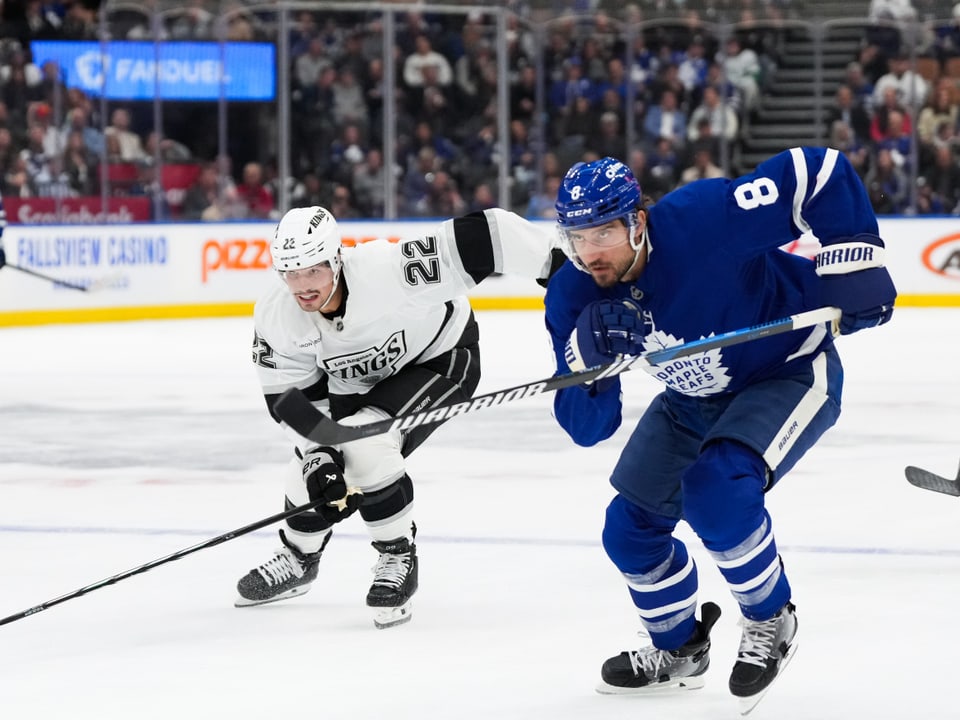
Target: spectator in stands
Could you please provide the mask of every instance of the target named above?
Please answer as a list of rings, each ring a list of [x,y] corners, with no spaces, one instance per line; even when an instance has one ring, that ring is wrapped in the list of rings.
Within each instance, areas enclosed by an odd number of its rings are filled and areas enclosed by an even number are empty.
[[[4,178],[4,184],[5,188],[4,195],[23,198],[32,196],[33,194],[31,187],[29,174],[27,170],[26,161],[19,153],[14,159]]]
[[[63,170],[67,174],[71,188],[76,196],[94,195],[98,184],[98,158],[86,145],[82,130],[72,130],[67,136],[66,147],[63,158]]]
[[[955,214],[960,214],[960,166],[950,147],[945,144],[937,144],[933,152],[933,160],[920,177],[925,181],[934,202],[939,202],[943,212]]]
[[[569,115],[573,110],[575,102],[578,98],[585,98],[591,104],[594,94],[594,86],[583,74],[581,59],[576,55],[567,59],[563,64],[563,77],[552,84],[549,94],[549,102],[551,109],[562,117]]]
[[[27,126],[38,125],[43,129],[43,148],[46,155],[50,157],[62,154],[63,147],[61,135],[55,126],[52,108],[44,101],[29,104],[27,115]]]
[[[111,123],[105,130],[105,136],[116,138],[119,145],[121,159],[125,162],[138,162],[143,160],[146,156],[140,136],[130,129],[131,123],[130,113],[125,108],[116,108],[111,115]]]
[[[745,112],[750,112],[755,109],[759,98],[761,66],[756,52],[750,48],[742,45],[741,40],[734,35],[729,38],[725,45],[725,52],[722,58],[722,67],[727,80],[737,90],[740,100],[739,105]]]
[[[911,115],[908,111],[897,99],[897,94],[895,88],[889,87],[885,90],[881,103],[875,108],[870,126],[870,138],[875,144],[891,137],[889,118],[892,113],[898,113],[902,118],[902,127],[895,130],[898,135],[901,129],[908,133],[912,132],[913,123]]]
[[[429,198],[429,208],[428,215],[434,217],[449,217],[462,215],[469,211],[469,205],[462,195],[456,182],[447,171],[441,170],[434,174],[431,184]]]
[[[949,78],[942,78],[938,82],[926,105],[921,110],[917,122],[917,134],[922,150],[933,145],[937,137],[939,128],[943,123],[952,128],[957,127],[958,117],[958,105],[953,99],[953,81]]]
[[[355,219],[359,218],[359,214],[352,200],[352,195],[349,188],[345,185],[337,183],[334,187],[329,208],[338,221],[349,219]]]
[[[383,217],[385,212],[386,190],[386,169],[381,150],[377,148],[372,148],[367,151],[364,162],[356,166],[353,171],[352,184],[357,208],[364,217]]]
[[[678,74],[679,78],[686,88],[689,97],[699,93],[699,89],[703,86],[706,81],[707,71],[709,63],[706,57],[705,45],[702,36],[696,35],[687,48],[685,55],[678,68]]]
[[[220,173],[216,162],[208,162],[203,165],[195,181],[187,190],[184,196],[181,212],[183,219],[188,220],[218,221],[234,219],[242,216],[237,212],[238,204],[236,200],[235,189],[222,186]]]
[[[829,145],[845,155],[860,177],[864,178],[870,166],[871,150],[867,140],[859,138],[848,123],[841,119],[835,119],[831,125],[829,140]]]
[[[826,118],[829,127],[839,120],[849,126],[858,139],[862,142],[870,139],[870,133],[871,117],[867,110],[856,100],[853,90],[847,85],[843,84],[837,88],[834,98],[834,104],[827,109]]]
[[[423,87],[424,83],[424,67],[432,67],[436,69],[436,82],[442,87],[450,86],[453,81],[453,73],[449,61],[441,54],[435,51],[428,36],[420,33],[415,40],[415,51],[406,58],[403,65],[403,79],[406,85],[411,88]]]
[[[294,203],[291,203],[291,207],[311,207],[316,206],[329,207],[330,203],[330,196],[320,177],[316,174],[312,172],[308,172],[303,177],[304,194]]]
[[[533,121],[536,105],[537,81],[536,68],[532,65],[528,65],[520,70],[518,80],[510,85],[510,107],[511,119],[524,121],[528,123]]]
[[[6,187],[6,178],[15,165],[18,154],[14,145],[12,134],[8,128],[0,125],[0,195],[4,195],[11,194]]]
[[[662,92],[659,103],[649,108],[644,123],[644,130],[647,141],[652,144],[663,138],[669,139],[675,149],[681,148],[686,141],[687,127],[687,116],[678,106],[677,96],[673,90],[666,89]]]
[[[59,63],[49,60],[42,64],[40,69],[41,79],[37,87],[37,96],[52,108],[57,110],[57,121],[61,121],[63,112],[62,108],[67,96],[67,87],[64,81]]]
[[[71,197],[76,194],[72,189],[69,175],[65,171],[63,165],[63,158],[59,156],[53,156],[48,159],[30,179],[34,194],[38,197],[63,198]]]
[[[92,126],[89,122],[89,115],[87,109],[83,106],[78,106],[69,110],[66,116],[66,121],[61,131],[61,144],[66,145],[70,133],[77,132],[82,135],[84,146],[95,156],[99,157],[104,152],[104,135],[99,129]]]
[[[431,147],[425,146],[420,148],[415,157],[415,162],[407,168],[402,180],[402,212],[406,215],[431,217],[430,198],[430,190],[435,172],[440,169],[440,164],[437,160],[436,151]]]
[[[547,175],[544,180],[542,192],[535,193],[531,196],[524,215],[528,219],[541,219],[556,220],[556,212],[555,205],[562,178],[557,175]]]
[[[910,61],[908,56],[902,52],[897,52],[889,61],[889,70],[877,80],[873,94],[874,107],[881,105],[884,101],[885,92],[889,87],[894,89],[898,103],[907,109],[919,108],[923,106],[929,92],[929,86],[926,80],[917,73],[910,69]]]
[[[330,146],[330,165],[332,178],[345,184],[350,182],[355,168],[365,161],[367,150],[360,127],[352,121],[342,127],[339,137]]]
[[[41,95],[36,82],[32,86],[28,81],[26,68],[22,62],[18,64],[11,64],[3,69],[8,69],[7,77],[3,80],[2,91],[2,99],[8,110],[12,122],[24,127],[27,122],[27,109],[30,104],[40,99]]]
[[[615,112],[610,111],[600,114],[599,129],[587,136],[585,148],[594,153],[600,158],[605,157],[621,158],[626,156],[626,142],[621,129],[620,118]]]
[[[720,178],[725,177],[722,169],[713,162],[712,153],[712,146],[706,142],[701,141],[694,146],[692,164],[681,172],[679,184],[684,185],[701,179]]]
[[[299,55],[294,62],[294,77],[300,88],[311,88],[318,84],[322,71],[333,67],[333,63],[326,53],[326,46],[319,37],[314,36],[309,41],[306,52]]]
[[[473,189],[473,196],[470,201],[469,212],[479,212],[497,207],[497,199],[493,192],[493,187],[490,183],[482,182]]]
[[[909,184],[906,174],[895,164],[890,149],[882,148],[876,152],[874,161],[864,180],[873,209],[878,214],[895,214],[903,211],[909,192]]]
[[[364,101],[364,91],[357,81],[352,70],[349,66],[344,66],[339,71],[332,85],[333,117],[337,125],[355,124],[365,129],[369,124],[369,118],[368,109]]]
[[[268,219],[274,207],[274,199],[264,184],[265,179],[262,166],[256,162],[250,162],[244,166],[242,174],[242,181],[237,187],[239,198],[246,207],[246,217],[253,219]]]
[[[192,161],[192,154],[189,148],[184,144],[171,138],[161,137],[159,131],[151,131],[147,136],[144,148],[146,158],[153,160],[159,155],[161,162],[172,164],[187,163]]]
[[[640,186],[656,201],[676,186],[680,173],[680,158],[670,139],[661,137],[647,155],[647,181]]]
[[[739,129],[739,118],[733,108],[727,103],[723,101],[716,87],[708,85],[703,88],[703,98],[701,103],[691,114],[687,129],[687,139],[691,142],[699,141],[701,132],[700,125],[701,120],[705,120],[710,129],[710,133],[713,138],[725,138],[727,142],[732,142],[738,137]]]
[[[853,96],[853,104],[862,106],[865,111],[869,114],[873,107],[873,94],[875,87],[874,83],[869,80],[865,74],[864,68],[859,61],[851,61],[846,67],[844,84],[850,88]]]

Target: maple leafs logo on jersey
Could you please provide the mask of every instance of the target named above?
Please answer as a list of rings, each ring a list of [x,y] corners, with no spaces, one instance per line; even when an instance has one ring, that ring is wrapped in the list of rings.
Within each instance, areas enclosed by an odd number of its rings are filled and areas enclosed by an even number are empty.
[[[723,392],[731,383],[727,368],[722,365],[722,353],[719,347],[696,354],[671,360],[644,368],[649,373],[662,382],[668,387],[688,396],[703,397]],[[644,339],[644,352],[649,352],[679,345],[686,342],[660,330],[653,329]],[[651,326],[653,321],[648,321]]]
[[[321,367],[325,372],[344,381],[371,386],[375,385],[385,378],[395,373],[399,362],[407,353],[405,332],[401,330],[393,334],[381,345],[347,354],[323,359]]]

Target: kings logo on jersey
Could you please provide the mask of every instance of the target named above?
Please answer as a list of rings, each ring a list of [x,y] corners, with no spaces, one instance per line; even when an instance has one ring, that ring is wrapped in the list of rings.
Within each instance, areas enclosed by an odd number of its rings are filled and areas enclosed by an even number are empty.
[[[399,362],[407,353],[405,334],[402,330],[390,336],[382,345],[343,355],[323,359],[320,366],[325,372],[346,382],[357,383],[372,386],[395,373]]]

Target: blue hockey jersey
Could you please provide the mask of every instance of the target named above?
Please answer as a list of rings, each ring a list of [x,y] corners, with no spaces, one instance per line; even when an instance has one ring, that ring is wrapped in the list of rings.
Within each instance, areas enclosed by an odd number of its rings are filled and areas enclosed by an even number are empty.
[[[555,353],[558,373],[569,372],[563,349],[584,306],[600,299],[630,298],[641,308],[645,324],[644,351],[672,346],[820,307],[820,280],[812,260],[785,252],[779,248],[807,233],[825,247],[861,233],[878,234],[877,221],[860,179],[843,154],[827,148],[795,148],[776,155],[758,166],[754,173],[734,179],[701,180],[672,191],[648,210],[649,255],[644,271],[636,281],[604,289],[596,285],[591,276],[567,261],[550,280],[545,298],[546,322]],[[828,328],[820,325],[670,361],[648,369],[671,391],[697,398],[735,392],[751,383],[791,372],[793,364],[805,361],[833,340]],[[596,393],[579,386],[561,390],[554,397],[556,419],[579,445],[591,445],[610,436],[622,422],[619,378],[608,391]]]

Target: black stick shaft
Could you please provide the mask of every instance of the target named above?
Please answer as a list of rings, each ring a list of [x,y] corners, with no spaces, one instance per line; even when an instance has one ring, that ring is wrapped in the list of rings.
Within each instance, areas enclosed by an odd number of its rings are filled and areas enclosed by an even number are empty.
[[[296,507],[223,534],[131,569],[96,582],[12,615],[0,619],[0,626],[35,614],[59,604],[128,578],[148,571],[163,564],[174,561],[201,550],[212,547],[310,510],[324,501],[320,500]]]
[[[84,292],[88,292],[88,287],[64,281],[28,268],[7,263],[5,266],[18,271],[53,283],[68,288]]]

